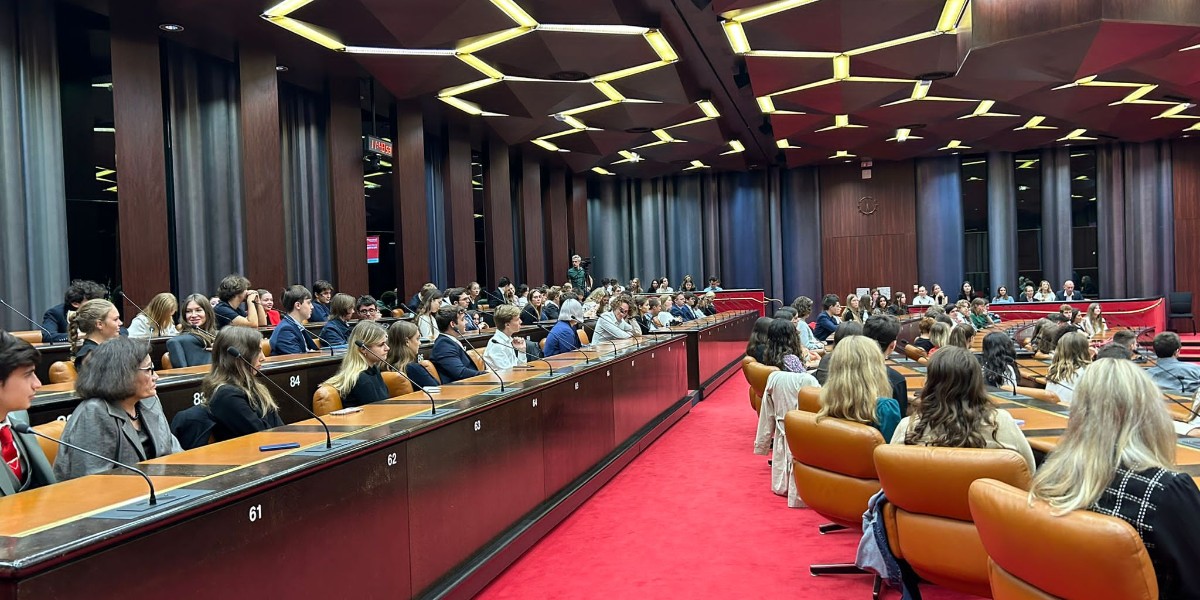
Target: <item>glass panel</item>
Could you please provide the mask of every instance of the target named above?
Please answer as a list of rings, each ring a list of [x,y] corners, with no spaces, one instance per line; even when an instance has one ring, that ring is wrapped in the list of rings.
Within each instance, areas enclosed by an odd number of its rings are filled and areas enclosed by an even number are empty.
[[[364,156],[364,190],[366,214],[366,230],[368,236],[379,236],[379,263],[368,263],[369,291],[377,297],[382,297],[382,292],[390,290],[396,291],[396,263],[397,255],[393,215],[394,182],[392,158],[377,155],[367,152]],[[363,135],[373,135],[389,141],[393,140],[392,121],[389,115],[391,108],[388,102],[384,102],[373,111],[368,103],[362,112],[363,122],[362,129]],[[408,300],[402,289],[397,292],[399,302]],[[371,91],[367,90],[362,97],[367,98]]]
[[[1019,285],[1023,280],[1032,280],[1036,289],[1038,284],[1044,277],[1041,258],[1042,226],[1042,168],[1039,154],[1035,153],[1017,154],[1014,159],[1017,215],[1017,265]]]
[[[988,222],[987,165],[986,156],[963,156],[961,163],[962,208],[964,221],[964,279],[970,282],[973,289],[977,292],[991,296],[989,271]]]
[[[1070,158],[1072,229],[1072,246],[1074,277],[1077,287],[1086,297],[1095,298],[1100,296],[1100,283],[1098,275],[1098,242],[1097,231],[1098,209],[1096,187],[1096,154],[1094,148],[1080,148],[1071,150]]]

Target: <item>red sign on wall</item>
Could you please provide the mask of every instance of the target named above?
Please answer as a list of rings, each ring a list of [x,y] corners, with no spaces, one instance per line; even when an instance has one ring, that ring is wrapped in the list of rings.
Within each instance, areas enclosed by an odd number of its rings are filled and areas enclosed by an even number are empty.
[[[379,263],[380,249],[380,236],[366,236],[366,255],[368,264],[372,264]]]

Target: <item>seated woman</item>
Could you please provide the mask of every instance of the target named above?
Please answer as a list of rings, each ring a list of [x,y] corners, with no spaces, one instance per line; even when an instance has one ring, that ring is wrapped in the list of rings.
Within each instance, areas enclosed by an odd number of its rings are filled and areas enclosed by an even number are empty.
[[[871,312],[871,316],[893,314],[889,307],[889,301],[887,297],[883,295],[879,295],[873,303],[874,308]]]
[[[98,347],[88,356],[88,368],[81,373],[76,383],[76,393],[84,400],[73,411],[62,434],[62,440],[126,464],[132,464],[182,451],[182,447],[173,435],[156,394],[157,377],[149,353],[149,343],[144,340],[118,337]],[[75,451],[65,445],[60,447],[54,463],[54,472],[59,481],[105,472],[118,468],[109,462]]]
[[[106,300],[94,299],[83,303],[70,319],[70,328],[71,352],[76,369],[81,371],[89,354],[100,345],[120,336],[120,330],[122,323],[117,310],[113,304]]]
[[[656,319],[659,327],[669,327],[681,323],[682,319],[672,314],[671,309],[674,308],[674,298],[669,294],[665,294],[659,297],[660,303],[660,311]]]
[[[712,316],[718,314],[718,311],[713,303],[714,303],[716,296],[715,292],[709,291],[699,296],[698,307],[703,316]]]
[[[350,336],[350,327],[349,322],[354,316],[356,298],[348,294],[340,293],[334,295],[330,303],[325,323],[320,332],[318,337],[331,346],[336,347],[346,347]]]
[[[1102,310],[1099,302],[1094,302],[1089,305],[1086,313],[1086,317],[1082,320],[1081,325],[1085,333],[1090,336],[1102,336],[1108,329],[1106,321],[1102,316]]]
[[[970,305],[966,300],[961,300],[947,306],[947,315],[952,321],[956,325],[969,323]]]
[[[522,325],[531,325],[544,319],[543,308],[544,308],[545,296],[544,290],[540,288],[536,288],[528,291],[528,302],[521,310],[519,314],[519,320]]]
[[[756,320],[746,347],[746,354],[761,363],[765,352],[768,328],[774,319],[770,317],[761,317]]]
[[[1036,302],[1051,302],[1055,301],[1056,297],[1055,293],[1048,280],[1042,280],[1037,291],[1035,293],[1033,297]]]
[[[798,332],[795,325],[788,319],[775,318],[768,327],[766,344],[763,353],[762,364],[776,367],[784,371],[802,373],[807,371],[805,361],[801,356],[807,356],[807,351],[801,346]]]
[[[489,341],[483,355],[483,359],[488,366],[494,370],[501,370],[510,369],[516,365],[523,365],[527,363],[526,340],[521,337],[513,337],[516,332],[520,330],[522,323],[523,312],[512,306],[507,305],[497,308],[494,317],[496,328],[496,332]]]
[[[558,322],[552,327],[547,336],[545,345],[542,352],[543,357],[547,357],[577,350],[581,347],[581,342],[576,331],[575,327],[583,322],[583,309],[578,300],[571,298],[564,301],[560,311]]]
[[[442,304],[443,293],[435,288],[430,288],[421,292],[420,301],[417,311],[416,323],[422,340],[434,340],[439,334],[436,319],[436,315]]]
[[[184,318],[181,334],[167,341],[167,350],[170,355],[171,367],[178,368],[211,364],[212,360],[209,348],[216,335],[215,317],[208,298],[200,294],[192,294],[184,300]]]
[[[946,345],[959,347],[970,351],[970,344],[977,330],[969,324],[962,324],[953,326]]]
[[[864,310],[861,304],[860,297],[854,294],[848,294],[845,299],[845,307],[841,315],[842,322],[854,322],[861,323],[865,322]]]
[[[978,362],[970,352],[956,347],[949,347],[940,352],[929,362],[925,384],[912,417],[902,418],[890,440],[892,444],[916,445],[953,448],[991,448],[1014,450],[1025,460],[1031,474],[1036,468],[1034,457],[1029,443],[1011,415],[1006,411],[997,409],[986,394]],[[1000,333],[988,335],[1007,337]]]
[[[891,303],[889,307],[889,312],[895,316],[900,317],[904,317],[908,315],[908,306],[906,302],[906,297],[904,293],[899,291],[894,291]]]
[[[1122,519],[1132,525],[1141,538],[1152,561],[1160,598],[1192,598],[1200,587],[1200,570],[1194,567],[1200,549],[1200,493],[1190,474],[1179,471],[1175,464],[1177,445],[1168,412],[1163,409],[1160,391],[1143,369],[1128,360],[1105,358],[1093,364],[1079,381],[1065,432],[1031,483],[1030,498],[1045,500],[1057,515],[1076,510],[1087,510]]]
[[[1070,405],[1073,401],[1075,388],[1091,360],[1090,349],[1087,336],[1079,331],[1064,333],[1058,340],[1053,358],[1046,376],[1046,391],[1055,393],[1059,397],[1061,404]]]
[[[994,304],[1009,303],[1014,303],[1015,299],[1011,296],[1009,296],[1006,286],[999,286],[997,289],[997,295],[990,301]]]
[[[284,425],[278,411],[278,406],[267,388],[255,380],[256,373],[252,367],[260,369],[264,358],[261,350],[262,336],[257,329],[245,327],[227,327],[220,330],[213,344],[213,364],[211,372],[203,379],[201,389],[207,406],[216,424],[212,434],[218,442]],[[241,356],[233,356],[228,352],[228,348],[235,348]]]
[[[807,321],[808,317],[811,315],[814,303],[812,299],[806,296],[798,296],[790,306],[796,311],[797,323],[797,328],[799,332],[802,346],[811,351],[822,352],[825,345],[824,342],[815,338],[813,330]]]
[[[529,303],[529,297],[530,287],[526,284],[523,283],[516,286],[513,302],[511,302],[523,310]]]
[[[934,304],[940,306],[944,306],[949,303],[949,299],[942,289],[940,285],[934,282],[930,295],[934,298]]]
[[[414,389],[422,389],[428,387],[436,387],[440,384],[423,366],[419,364],[420,334],[416,326],[409,321],[399,320],[392,323],[388,330],[388,342],[389,350],[386,357],[387,362],[406,375],[415,384]]]
[[[259,296],[259,300],[267,317],[267,326],[277,326],[281,321],[281,315],[279,311],[275,309],[274,301],[272,293],[268,290],[264,289],[258,289]],[[314,305],[316,304],[314,297]]]
[[[175,324],[175,316],[178,310],[178,305],[174,294],[164,292],[154,296],[142,312],[135,317],[128,328],[128,335],[135,338],[148,339],[152,337],[171,337],[177,335],[178,331]]]
[[[600,312],[600,307],[606,304],[608,294],[604,287],[597,287],[591,291],[585,299],[582,306],[584,319],[596,318]]]
[[[930,337],[932,328],[936,322],[935,319],[928,317],[922,317],[918,324],[918,337],[912,343],[923,350],[928,355],[933,351],[934,344]]]
[[[348,339],[348,349],[337,372],[323,383],[334,388],[340,395],[343,407],[360,406],[389,398],[388,389],[382,377],[379,364],[387,356],[389,348],[386,330],[376,322],[362,319],[354,327]],[[358,347],[360,340],[366,347]]]
[[[901,417],[899,405],[895,399],[889,397],[891,390],[882,353],[877,342],[865,336],[849,336],[840,342],[830,361],[829,375],[820,395],[821,408],[817,415],[818,421],[824,418],[836,418],[869,425],[879,430],[885,441],[891,439]]]
[[[1035,323],[1030,336],[1026,341],[1024,348],[1034,353],[1033,358],[1040,360],[1048,360],[1052,358],[1056,343],[1062,332],[1060,324],[1044,317]]]
[[[943,322],[935,322],[930,329],[930,342],[932,346],[927,352],[927,356],[932,357],[935,352],[949,344],[950,334],[952,330],[951,326]]]
[[[964,281],[961,287],[957,300],[966,300],[968,303],[975,299],[975,292],[972,285],[969,281]]]
[[[692,275],[688,274],[689,275],[685,275],[681,283],[680,291],[685,292],[691,292],[693,293],[697,291]]]

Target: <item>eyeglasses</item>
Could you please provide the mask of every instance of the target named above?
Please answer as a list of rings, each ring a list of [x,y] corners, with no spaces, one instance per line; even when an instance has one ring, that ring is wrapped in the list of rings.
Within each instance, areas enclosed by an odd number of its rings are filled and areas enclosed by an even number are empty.
[[[149,375],[154,374],[156,370],[154,366],[152,365],[145,367],[137,367],[137,370],[145,373]]]
[[[365,308],[359,309],[359,312],[366,314],[378,313],[379,312],[377,307],[368,307],[370,308]]]

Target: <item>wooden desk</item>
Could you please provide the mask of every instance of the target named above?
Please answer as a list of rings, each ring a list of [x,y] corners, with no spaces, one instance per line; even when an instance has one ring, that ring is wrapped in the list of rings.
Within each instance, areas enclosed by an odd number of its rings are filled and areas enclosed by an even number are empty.
[[[757,311],[740,310],[726,312],[702,318],[660,331],[686,334],[688,354],[688,388],[700,391],[702,397],[707,389],[713,388],[724,380],[723,375],[731,374],[730,367],[738,364],[745,355],[746,344],[752,332],[754,323],[760,315]]]

